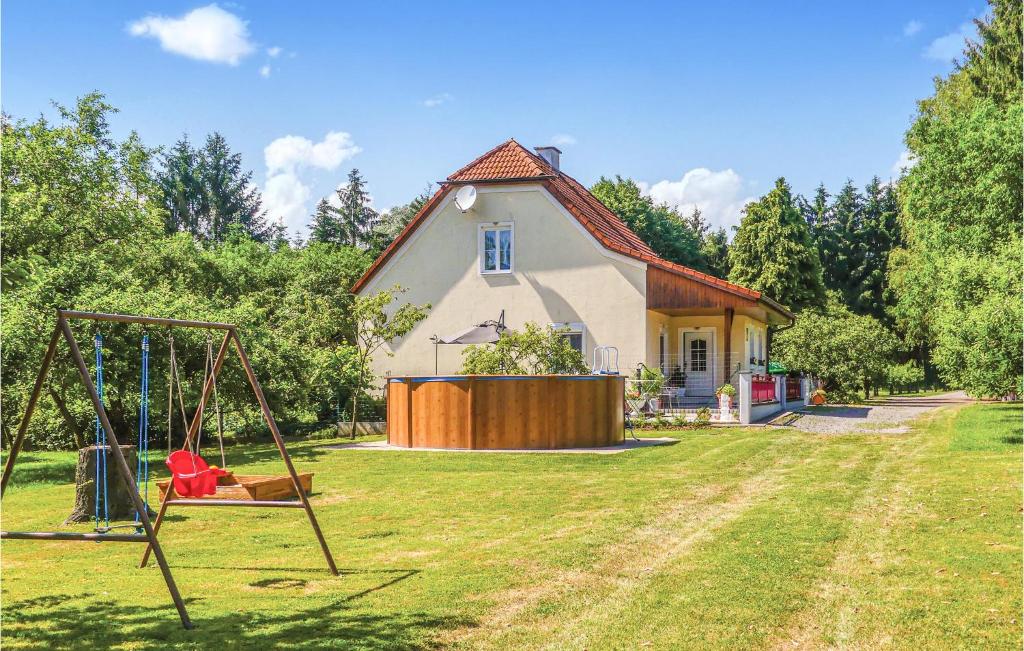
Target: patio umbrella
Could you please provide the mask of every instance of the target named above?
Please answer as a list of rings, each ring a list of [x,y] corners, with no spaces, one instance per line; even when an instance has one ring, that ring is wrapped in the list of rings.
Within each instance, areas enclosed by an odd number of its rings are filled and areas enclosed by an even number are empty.
[[[489,320],[448,336],[440,337],[435,335],[431,338],[435,345],[435,375],[437,371],[437,345],[444,344],[448,345],[457,344],[461,345],[495,343],[500,339],[503,332],[507,329],[504,323],[504,309],[497,320]]]

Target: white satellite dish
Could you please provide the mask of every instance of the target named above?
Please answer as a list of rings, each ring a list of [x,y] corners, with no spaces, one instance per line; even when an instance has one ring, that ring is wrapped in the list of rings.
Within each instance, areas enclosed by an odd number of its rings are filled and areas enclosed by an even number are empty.
[[[457,191],[454,201],[459,210],[464,213],[472,209],[477,199],[477,189],[472,185],[465,185]]]

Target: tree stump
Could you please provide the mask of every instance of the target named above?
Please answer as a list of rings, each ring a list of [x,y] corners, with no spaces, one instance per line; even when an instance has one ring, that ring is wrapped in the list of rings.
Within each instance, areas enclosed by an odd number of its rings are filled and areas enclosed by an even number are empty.
[[[93,445],[79,450],[79,457],[76,469],[76,489],[74,510],[67,518],[64,524],[93,521],[95,517],[95,487],[97,452],[97,446]],[[123,480],[108,445],[105,450],[107,469],[107,512],[111,522],[119,520],[135,520],[135,509],[130,494]],[[121,450],[134,478],[137,466],[136,446],[121,445]],[[151,493],[151,500],[156,501],[156,490]],[[103,503],[100,502],[100,515],[103,519]],[[144,491],[144,487],[140,486],[140,491]],[[150,509],[150,515],[156,514]]]

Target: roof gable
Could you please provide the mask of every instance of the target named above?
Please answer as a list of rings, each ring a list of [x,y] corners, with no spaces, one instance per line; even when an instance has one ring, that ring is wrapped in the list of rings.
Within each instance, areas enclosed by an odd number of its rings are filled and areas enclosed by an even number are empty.
[[[543,159],[529,151],[512,138],[481,156],[449,176],[447,180],[453,182],[478,182],[502,180],[516,180],[535,179],[556,176],[557,172]]]
[[[516,183],[539,183],[606,249],[646,263],[678,275],[748,299],[763,301],[788,316],[793,317],[786,309],[756,291],[662,259],[609,209],[575,179],[548,164],[543,158],[510,139],[484,154],[452,174],[448,178],[399,235],[382,253],[353,287],[354,292],[359,292],[402,245],[453,188],[471,183],[481,184]]]

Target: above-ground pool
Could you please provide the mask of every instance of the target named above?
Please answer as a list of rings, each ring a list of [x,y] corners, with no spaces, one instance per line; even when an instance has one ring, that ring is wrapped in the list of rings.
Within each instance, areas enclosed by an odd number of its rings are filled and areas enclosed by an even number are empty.
[[[462,375],[448,376],[393,377],[387,382],[387,421],[388,443],[399,447],[465,449],[550,449],[611,446],[622,443],[624,436],[624,375],[567,375],[521,376]]]

